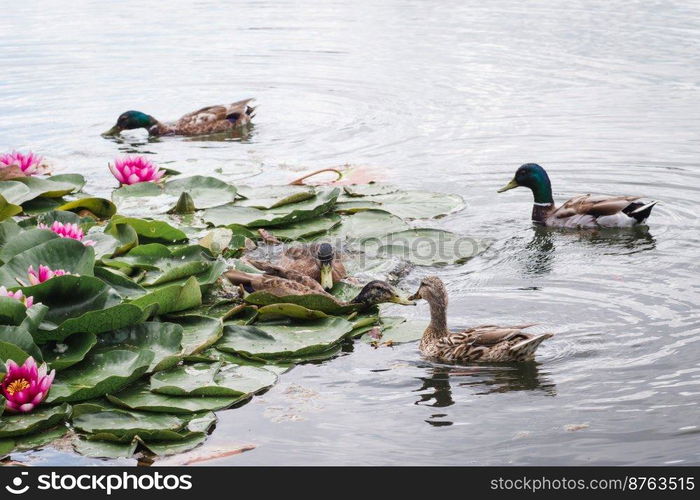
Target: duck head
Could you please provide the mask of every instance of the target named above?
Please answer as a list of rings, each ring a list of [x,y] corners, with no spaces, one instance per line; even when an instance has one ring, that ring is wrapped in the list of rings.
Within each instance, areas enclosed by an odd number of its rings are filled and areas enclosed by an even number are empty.
[[[119,134],[122,130],[126,130],[142,128],[149,129],[154,125],[157,124],[157,120],[148,114],[138,111],[131,110],[123,113],[119,116],[115,125],[109,130],[101,134],[104,136],[110,136]]]
[[[415,302],[399,295],[397,291],[390,285],[384,281],[376,280],[368,283],[350,303],[361,304],[368,307],[376,304],[390,302],[405,305],[415,305]]]
[[[507,184],[497,191],[501,193],[517,187],[528,187],[533,193],[536,203],[541,203],[548,204],[553,202],[550,180],[545,170],[540,165],[533,163],[524,164],[518,168],[513,179]]]
[[[423,299],[432,304],[440,304],[443,308],[447,308],[447,292],[444,284],[441,279],[436,276],[428,276],[422,280],[418,290],[413,295],[408,298],[410,300],[416,300]]]
[[[317,252],[317,258],[320,264],[320,284],[324,289],[329,290],[333,287],[332,265],[335,257],[335,249],[328,243],[323,243],[319,245]]]

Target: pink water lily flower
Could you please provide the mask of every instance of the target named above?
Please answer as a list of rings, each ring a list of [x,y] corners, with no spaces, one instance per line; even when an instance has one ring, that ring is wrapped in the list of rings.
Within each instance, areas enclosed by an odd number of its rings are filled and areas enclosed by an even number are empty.
[[[72,223],[63,223],[55,220],[51,226],[41,223],[37,225],[37,229],[42,229],[49,230],[63,238],[75,239],[82,242],[86,246],[93,246],[97,243],[93,240],[84,240],[85,235],[84,231],[76,224]]]
[[[2,170],[14,167],[17,171],[15,176],[28,176],[46,173],[48,169],[47,165],[44,162],[44,158],[32,152],[26,153],[22,153],[17,151],[13,151],[9,153],[0,154],[0,170]]]
[[[165,170],[159,169],[154,163],[142,156],[125,156],[127,157],[115,159],[114,164],[109,164],[109,168],[112,173],[120,183],[129,185],[144,182],[158,182],[165,175]]]
[[[0,391],[6,400],[6,410],[10,413],[27,413],[31,411],[46,399],[55,376],[55,369],[47,374],[47,366],[44,362],[38,367],[33,357],[28,357],[22,366],[11,360],[6,361],[6,375],[0,386]]]
[[[39,271],[35,271],[33,266],[28,267],[28,276],[30,285],[36,285],[44,282],[56,276],[60,276],[72,274],[62,269],[52,270],[47,266],[43,265],[39,265]]]
[[[5,286],[0,286],[0,296],[12,298],[18,300],[24,304],[28,308],[32,306],[34,302],[33,301],[33,297],[29,296],[30,297],[25,297],[22,291],[18,290],[14,292],[7,290]]]

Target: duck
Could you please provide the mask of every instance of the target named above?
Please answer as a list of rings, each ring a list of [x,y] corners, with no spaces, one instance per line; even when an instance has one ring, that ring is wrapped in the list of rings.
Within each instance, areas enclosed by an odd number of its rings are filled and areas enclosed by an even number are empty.
[[[209,106],[187,114],[172,122],[161,122],[152,116],[140,111],[131,110],[123,113],[119,116],[115,125],[109,130],[101,135],[106,136],[118,135],[122,130],[145,128],[151,136],[179,135],[186,136],[193,136],[213,134],[225,132],[243,127],[249,124],[254,115],[255,108],[249,104],[255,99],[250,98],[229,104]]]
[[[300,273],[293,271],[285,271],[285,277],[262,274],[248,273],[236,270],[230,270],[223,274],[232,284],[241,286],[248,292],[264,291],[279,297],[291,295],[304,295],[319,294],[330,298],[340,305],[356,304],[360,309],[365,309],[377,304],[390,302],[405,305],[415,305],[415,302],[402,297],[395,288],[383,281],[379,280],[369,281],[353,299],[348,302],[342,302],[322,288],[318,282]]]
[[[407,299],[413,301],[420,299],[426,300],[430,308],[430,322],[422,336],[419,347],[422,354],[428,358],[447,363],[474,362],[517,362],[532,361],[536,350],[543,341],[552,337],[553,333],[533,334],[522,331],[535,324],[529,324],[510,326],[482,325],[455,332],[450,331],[447,326],[447,314],[448,296],[446,288],[441,279],[436,276],[428,276],[422,280],[417,292]]]
[[[336,252],[332,245],[328,243],[315,243],[306,245],[297,245],[286,248],[277,262],[273,264],[268,262],[251,259],[247,259],[248,263],[262,271],[271,274],[280,275],[287,271],[293,271],[309,277],[319,283],[326,290],[330,290],[335,283],[347,277],[347,272],[340,258],[337,257]]]
[[[532,191],[534,198],[532,217],[534,223],[551,227],[569,228],[630,227],[645,223],[650,214],[652,209],[657,202],[653,201],[648,203],[641,202],[639,196],[611,196],[586,194],[576,196],[563,203],[560,207],[556,207],[553,200],[550,180],[544,168],[534,163],[524,164],[518,168],[513,179],[497,192],[501,193],[519,187],[527,187]]]

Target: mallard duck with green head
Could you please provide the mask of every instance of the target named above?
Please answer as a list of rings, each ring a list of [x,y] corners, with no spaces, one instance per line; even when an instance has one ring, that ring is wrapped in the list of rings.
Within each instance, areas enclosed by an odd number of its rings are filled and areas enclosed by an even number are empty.
[[[417,292],[407,300],[425,299],[430,307],[430,322],[423,334],[419,347],[423,355],[438,361],[454,363],[463,362],[508,362],[533,360],[536,349],[545,340],[553,336],[550,332],[538,335],[522,332],[533,324],[510,326],[483,325],[456,332],[449,331],[447,324],[447,315],[448,293],[443,283],[437,276],[430,276],[423,279]]]
[[[247,99],[226,105],[219,105],[209,106],[187,114],[175,121],[169,122],[161,122],[152,116],[142,112],[133,110],[122,113],[118,118],[116,124],[102,135],[109,136],[117,135],[125,130],[145,128],[151,136],[177,135],[188,136],[194,136],[214,134],[240,129],[249,124],[254,114],[255,108],[250,105],[253,99]]]
[[[573,197],[557,208],[554,202],[552,192],[551,183],[546,171],[539,164],[529,163],[519,167],[513,179],[498,191],[500,193],[518,187],[527,187],[532,191],[534,198],[532,217],[533,222],[546,226],[568,228],[629,227],[644,223],[650,215],[652,209],[657,202],[653,201],[649,203],[638,201],[641,197],[637,196],[611,196],[586,194]]]

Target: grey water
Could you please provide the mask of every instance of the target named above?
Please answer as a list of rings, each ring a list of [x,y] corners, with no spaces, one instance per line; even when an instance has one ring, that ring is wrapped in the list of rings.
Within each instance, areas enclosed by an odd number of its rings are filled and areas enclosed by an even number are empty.
[[[363,168],[372,178],[401,186],[462,194],[468,206],[462,212],[424,223],[492,241],[488,251],[460,266],[415,269],[400,285],[409,291],[427,274],[440,274],[450,291],[450,325],[538,322],[536,329],[557,334],[539,349],[535,364],[446,367],[421,359],[415,343],[376,349],[357,341],[335,359],[294,367],[275,387],[240,408],[220,412],[217,427],[205,446],[212,451],[251,445],[251,451],[205,462],[211,464],[515,464],[700,464],[700,224],[697,217],[700,188],[700,3],[683,1],[384,1],[170,1],[159,7],[131,0],[121,2],[36,0],[31,2],[3,2],[0,20],[0,150],[30,149],[50,157],[59,171],[84,173],[91,191],[105,197],[116,184],[105,166],[113,157],[131,152],[151,155],[157,162],[186,173],[205,173],[251,185],[287,182],[313,169],[347,164]],[[557,201],[579,193],[638,194],[658,201],[646,228],[632,231],[559,232],[534,228],[529,221],[531,194],[523,189],[496,195],[521,163],[538,162],[549,171]],[[99,137],[123,110],[138,109],[165,121],[206,105],[228,102],[254,96],[259,104],[254,130],[246,137],[215,142],[174,138],[151,141],[135,132],[116,142]],[[22,455],[35,464],[98,463],[61,449],[48,448]],[[425,319],[425,304],[392,312]]]

